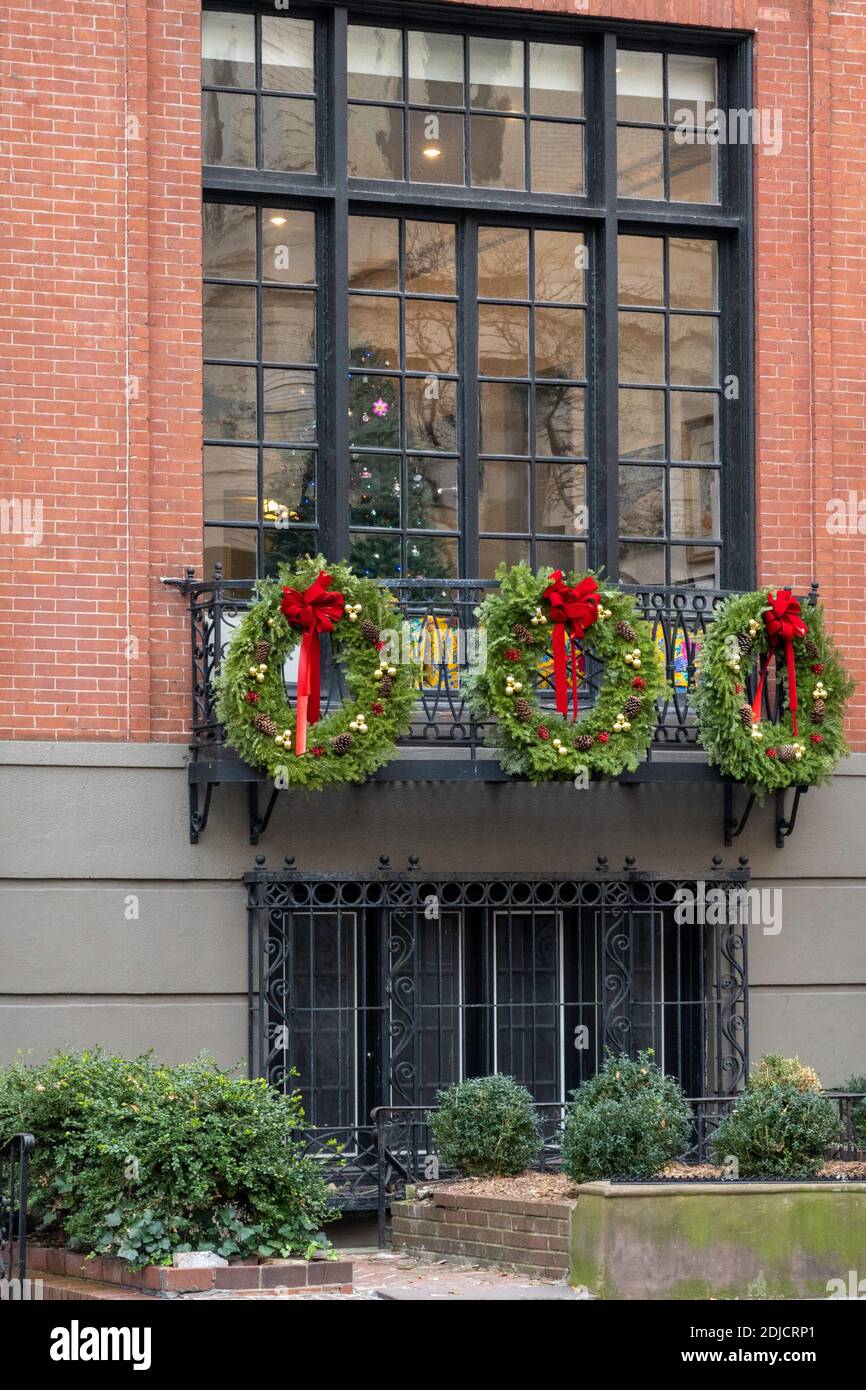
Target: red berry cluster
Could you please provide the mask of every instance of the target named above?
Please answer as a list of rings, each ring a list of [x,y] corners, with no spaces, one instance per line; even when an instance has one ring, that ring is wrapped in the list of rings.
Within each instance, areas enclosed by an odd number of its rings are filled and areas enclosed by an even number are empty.
[[[767,758],[775,759],[777,756],[777,749],[773,747],[765,749]]]
[[[324,755],[326,750],[323,746],[314,746],[311,751],[313,757],[318,758]]]
[[[387,643],[385,640],[379,640],[375,643],[375,647],[377,651],[381,651],[386,647]]]
[[[244,695],[244,701],[252,705],[257,705],[260,701],[260,693],[254,690],[250,690]]]
[[[741,694],[743,690],[743,685],[737,682],[734,686],[734,692],[737,694]]]
[[[549,738],[549,730],[546,726],[542,725],[537,728],[537,737],[543,741],[547,741]]]
[[[512,648],[505,650],[504,655],[505,659],[512,662],[519,662],[521,659],[521,654],[519,650]]]
[[[819,733],[814,733],[810,735],[810,740],[813,744],[818,745],[822,744],[824,741],[824,736]]]
[[[598,742],[602,744],[608,743],[610,736],[608,732],[604,731],[598,733],[596,737]]]
[[[810,669],[813,673],[820,674],[824,673],[825,667],[824,663],[818,662],[811,665]]]
[[[646,683],[645,679],[637,675],[632,682],[632,688],[639,690],[644,690],[646,687]]]
[[[372,713],[378,716],[382,715],[384,711],[384,705],[380,702],[374,702],[371,706]]]

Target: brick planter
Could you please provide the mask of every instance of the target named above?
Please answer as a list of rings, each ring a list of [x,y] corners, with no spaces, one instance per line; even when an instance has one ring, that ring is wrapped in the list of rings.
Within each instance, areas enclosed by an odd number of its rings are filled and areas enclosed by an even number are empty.
[[[132,1271],[125,1260],[99,1257],[89,1258],[68,1249],[32,1246],[28,1247],[28,1276],[34,1278],[62,1277],[162,1296],[172,1294],[218,1290],[245,1291],[275,1291],[299,1293],[315,1290],[348,1293],[353,1291],[353,1272],[351,1263],[346,1261],[307,1261],[296,1259],[264,1262],[250,1261],[226,1266],[178,1269],[169,1267],[151,1266]]]
[[[391,1207],[394,1248],[465,1257],[535,1278],[560,1279],[568,1274],[571,1221],[575,1202],[520,1201],[462,1193],[456,1188],[432,1192],[432,1196],[422,1201],[394,1202]]]

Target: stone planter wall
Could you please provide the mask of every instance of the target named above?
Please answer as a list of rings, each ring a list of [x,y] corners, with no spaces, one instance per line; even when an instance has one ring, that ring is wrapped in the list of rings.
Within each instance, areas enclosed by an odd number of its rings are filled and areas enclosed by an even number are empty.
[[[463,1195],[457,1190],[435,1192],[427,1200],[396,1202],[391,1207],[394,1248],[465,1257],[533,1277],[552,1279],[564,1278],[569,1269],[570,1225],[574,1203],[511,1201],[503,1198]]]
[[[150,1266],[137,1270],[130,1269],[126,1261],[114,1258],[95,1257],[91,1259],[67,1249],[35,1246],[30,1245],[27,1254],[28,1278],[41,1279],[48,1285],[53,1277],[66,1278],[156,1295],[224,1290],[241,1291],[261,1290],[300,1293],[316,1289],[347,1293],[352,1293],[353,1272],[351,1262],[322,1260],[306,1261],[297,1259],[262,1262],[252,1261],[230,1265],[189,1268]]]

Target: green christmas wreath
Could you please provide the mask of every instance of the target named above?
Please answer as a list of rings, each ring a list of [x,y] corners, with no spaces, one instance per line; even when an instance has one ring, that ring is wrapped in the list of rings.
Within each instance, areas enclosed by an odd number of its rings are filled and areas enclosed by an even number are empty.
[[[700,680],[696,701],[702,743],[710,760],[722,773],[763,793],[789,787],[818,785],[830,778],[838,761],[849,752],[843,733],[844,706],[854,688],[836,648],[826,632],[820,607],[800,604],[788,589],[764,590],[732,597],[722,605],[709,629],[700,656]],[[766,679],[773,656],[785,684],[785,711],[778,725],[761,721],[761,710]],[[756,691],[751,703],[746,696],[746,683],[757,662]]]
[[[219,679],[218,716],[225,725],[228,738],[246,762],[267,772],[279,788],[297,786],[316,791],[334,783],[361,782],[394,756],[396,740],[408,730],[415,694],[415,668],[400,661],[399,611],[393,598],[374,581],[357,577],[346,564],[330,564],[321,556],[305,558],[293,572],[283,567],[277,578],[259,583],[256,600],[232,638]],[[330,632],[334,659],[344,667],[350,700],[320,721],[319,648],[323,632]],[[283,679],[285,660],[301,643],[296,710],[289,705]]]
[[[599,587],[596,575],[588,574],[567,582],[561,571],[542,570],[535,574],[523,564],[498,569],[499,589],[485,600],[478,613],[486,638],[486,665],[470,682],[470,703],[481,718],[497,718],[489,739],[498,747],[502,768],[536,782],[569,778],[582,774],[611,777],[635,768],[649,747],[657,720],[656,702],[669,696],[663,661],[649,624],[636,614],[634,598],[611,586]],[[607,670],[593,709],[578,721],[568,718],[570,681],[572,714],[577,715],[577,689],[580,678],[578,650],[601,661]],[[536,692],[540,672],[552,651],[557,710],[541,707]]]

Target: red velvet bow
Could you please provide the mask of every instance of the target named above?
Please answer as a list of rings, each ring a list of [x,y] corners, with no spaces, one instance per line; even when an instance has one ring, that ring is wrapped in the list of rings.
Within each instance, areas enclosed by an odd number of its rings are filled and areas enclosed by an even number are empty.
[[[550,608],[550,616],[554,624],[553,647],[556,705],[558,712],[568,717],[567,634],[571,641],[573,716],[576,722],[578,715],[577,642],[597,620],[601,599],[595,579],[588,575],[575,588],[565,584],[561,570],[551,572],[549,584],[543,595]]]
[[[303,629],[297,685],[297,721],[295,749],[297,755],[305,754],[308,723],[316,723],[320,717],[321,690],[320,677],[320,634],[332,631],[343,616],[346,596],[339,592],[328,592],[333,581],[333,577],[321,571],[313,584],[303,593],[289,587],[284,588],[281,611],[291,625]]]
[[[760,719],[762,699],[769,665],[774,655],[778,663],[780,646],[785,643],[788,681],[788,704],[792,717],[793,735],[798,735],[796,716],[798,705],[793,638],[806,636],[808,629],[801,616],[800,604],[788,587],[768,595],[770,607],[763,615],[769,647],[763,661],[758,684],[752,708],[755,720]]]

